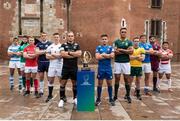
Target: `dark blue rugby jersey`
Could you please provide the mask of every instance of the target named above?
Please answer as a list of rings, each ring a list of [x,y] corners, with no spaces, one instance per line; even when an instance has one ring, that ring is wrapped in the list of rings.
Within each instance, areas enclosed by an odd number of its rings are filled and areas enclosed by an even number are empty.
[[[46,50],[48,46],[52,44],[52,42],[48,41],[44,42],[46,43],[42,42],[37,43],[36,47],[40,49],[38,50]],[[44,61],[48,61],[50,60],[46,59],[46,55],[44,54],[40,55],[39,54],[38,61],[42,62]]]

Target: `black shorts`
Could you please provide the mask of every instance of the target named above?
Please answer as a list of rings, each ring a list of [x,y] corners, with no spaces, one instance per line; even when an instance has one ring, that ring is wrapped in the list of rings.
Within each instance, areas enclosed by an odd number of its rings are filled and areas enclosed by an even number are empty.
[[[66,80],[70,79],[73,80],[77,80],[77,71],[78,69],[77,68],[73,69],[63,68],[62,71],[62,78],[60,79]]]
[[[48,72],[49,64],[49,62],[38,62],[38,72]]]

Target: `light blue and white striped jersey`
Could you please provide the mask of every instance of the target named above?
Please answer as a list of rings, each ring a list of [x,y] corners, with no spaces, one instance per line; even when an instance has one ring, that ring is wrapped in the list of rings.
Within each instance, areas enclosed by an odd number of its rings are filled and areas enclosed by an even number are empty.
[[[16,45],[12,44],[12,45],[8,47],[8,52],[18,52],[18,50],[20,46],[21,45]],[[10,61],[20,61],[20,56],[14,55],[13,54],[10,58]]]

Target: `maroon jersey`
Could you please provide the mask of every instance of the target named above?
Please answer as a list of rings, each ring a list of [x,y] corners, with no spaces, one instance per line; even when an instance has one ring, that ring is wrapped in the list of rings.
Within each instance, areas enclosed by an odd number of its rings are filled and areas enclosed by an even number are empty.
[[[153,71],[158,71],[159,66],[159,62],[160,60],[158,56],[156,55],[150,55],[151,63],[152,72]],[[157,51],[161,50],[159,49],[161,48],[159,43],[155,42],[153,43],[151,43],[153,50]]]

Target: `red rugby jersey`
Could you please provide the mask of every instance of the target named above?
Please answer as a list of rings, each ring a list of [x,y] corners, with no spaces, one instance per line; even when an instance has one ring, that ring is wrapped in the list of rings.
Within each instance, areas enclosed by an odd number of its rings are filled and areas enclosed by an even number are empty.
[[[25,65],[25,66],[30,67],[36,67],[37,65],[37,57],[36,57],[32,59],[30,59],[26,58]],[[35,50],[36,46],[34,45],[28,45],[24,50],[24,52],[27,52],[27,54],[34,54],[35,52]]]

